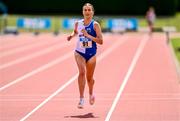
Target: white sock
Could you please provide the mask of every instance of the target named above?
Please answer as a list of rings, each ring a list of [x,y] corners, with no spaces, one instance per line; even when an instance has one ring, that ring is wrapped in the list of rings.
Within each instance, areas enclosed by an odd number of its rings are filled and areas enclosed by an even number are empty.
[[[80,98],[80,101],[84,101],[84,98]]]

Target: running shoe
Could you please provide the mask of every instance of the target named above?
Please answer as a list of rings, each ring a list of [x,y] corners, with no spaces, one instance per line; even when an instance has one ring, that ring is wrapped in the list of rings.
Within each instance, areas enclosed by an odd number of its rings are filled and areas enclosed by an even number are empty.
[[[93,105],[95,101],[95,97],[96,96],[90,95],[89,100],[90,105]]]
[[[82,98],[80,98],[80,100],[78,104],[78,108],[82,109],[84,106],[84,99]]]

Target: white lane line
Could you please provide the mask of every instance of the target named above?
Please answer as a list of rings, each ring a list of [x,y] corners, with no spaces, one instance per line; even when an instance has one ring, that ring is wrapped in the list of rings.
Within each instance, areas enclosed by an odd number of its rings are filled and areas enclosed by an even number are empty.
[[[78,75],[78,73],[75,74],[75,75],[62,86],[47,98],[41,103],[30,112],[21,119],[20,121],[24,121],[29,117],[35,112],[39,109],[54,97],[64,89],[77,79]],[[100,56],[98,56],[97,62],[101,61],[103,59],[115,49],[119,46],[123,44],[127,39],[127,38],[126,36],[123,40],[119,39],[109,48],[103,52]]]
[[[36,48],[35,47],[46,45],[49,44],[53,43],[52,44],[57,42],[60,40],[52,41],[52,43],[49,39],[49,41],[43,41],[45,42],[41,41],[37,43],[31,44],[25,45],[27,46],[23,46],[16,48],[12,49],[8,51],[2,51],[0,57],[0,58],[8,56],[16,53],[23,52],[26,50],[28,50],[32,48]]]
[[[149,36],[147,35],[145,35],[141,41],[141,42],[136,52],[131,64],[125,77],[124,78],[124,79],[121,86],[120,87],[118,92],[115,98],[109,111],[105,119],[105,121],[109,121],[114,110],[118,102],[118,100],[119,100],[122,93],[128,81],[128,80],[132,73],[134,68],[135,68],[137,62],[146,44],[148,39],[149,39]]]
[[[167,98],[124,98],[121,100],[126,101],[157,101],[155,102],[169,101],[173,102],[176,101],[180,101],[180,98],[178,97],[171,97]],[[37,102],[41,101],[46,97],[41,97],[33,98],[35,97],[28,98],[30,97],[26,98],[21,98],[13,97],[15,98],[11,98],[5,99],[7,98],[3,99],[0,99],[0,102],[23,102],[21,103],[28,102]],[[71,98],[65,97],[67,98],[57,98],[52,100],[55,101],[70,101],[79,100],[79,98],[75,97],[76,98]],[[95,100],[98,101],[96,100],[100,101],[113,101],[112,99],[108,98],[101,98],[97,97],[99,98]],[[85,100],[88,100],[88,98],[85,98]]]
[[[6,36],[8,37],[3,38],[6,39],[4,42],[10,41],[7,43],[0,43],[4,46],[0,46],[0,51],[5,49],[6,50],[7,49],[19,47],[24,45],[31,44],[35,42],[37,42],[37,40],[30,36],[30,37],[25,36],[23,37],[24,36],[18,37],[14,37],[10,36],[12,37],[8,36],[10,37]]]
[[[68,53],[67,53],[59,58],[53,61],[52,61],[49,63],[40,67],[35,70],[28,73],[24,75],[9,83],[0,88],[0,91],[2,91],[7,88],[25,79],[27,79],[27,78],[32,76],[42,71],[44,71],[44,70],[49,68],[67,59],[72,56],[73,56],[73,51],[72,51]]]
[[[57,44],[48,48],[45,49],[32,54],[25,56],[14,61],[13,61],[0,65],[0,69],[3,69],[8,67],[22,62],[36,57],[49,53],[56,50],[67,46],[68,45],[70,44],[68,43],[65,43],[61,44]]]

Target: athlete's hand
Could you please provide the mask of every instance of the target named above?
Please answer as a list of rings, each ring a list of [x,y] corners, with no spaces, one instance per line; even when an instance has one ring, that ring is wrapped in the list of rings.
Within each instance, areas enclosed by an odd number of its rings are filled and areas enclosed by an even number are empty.
[[[88,37],[89,35],[85,29],[82,29],[81,32],[82,32],[84,36]]]
[[[72,37],[70,34],[67,38],[68,42],[69,41],[73,38]]]

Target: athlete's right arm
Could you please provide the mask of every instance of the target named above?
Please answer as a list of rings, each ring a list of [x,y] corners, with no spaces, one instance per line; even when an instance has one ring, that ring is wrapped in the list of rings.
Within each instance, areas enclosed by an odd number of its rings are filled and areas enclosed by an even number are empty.
[[[74,30],[73,31],[67,38],[68,42],[69,41],[76,35],[77,35],[78,32],[77,31],[78,22],[75,22]]]

